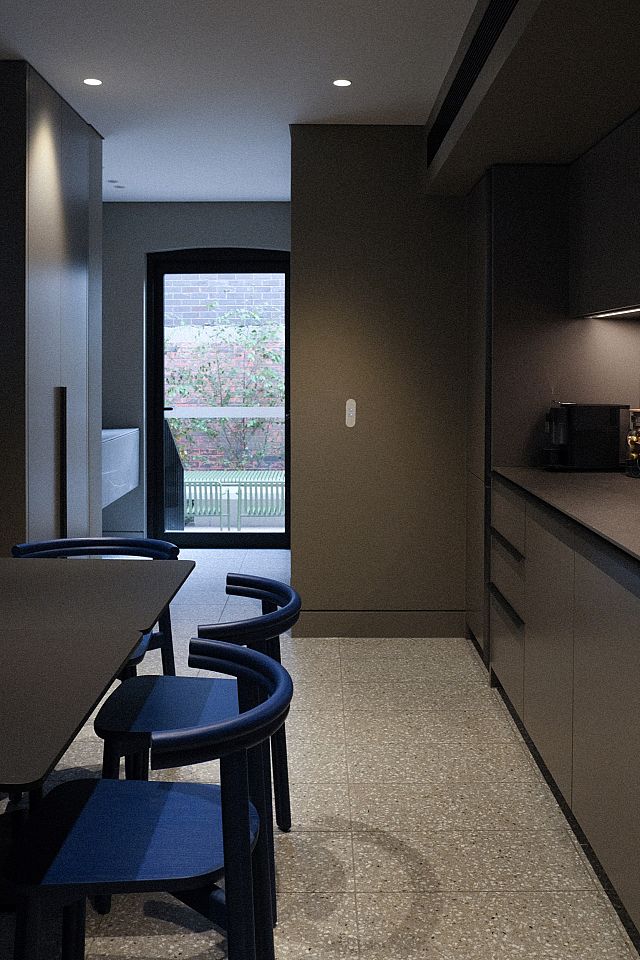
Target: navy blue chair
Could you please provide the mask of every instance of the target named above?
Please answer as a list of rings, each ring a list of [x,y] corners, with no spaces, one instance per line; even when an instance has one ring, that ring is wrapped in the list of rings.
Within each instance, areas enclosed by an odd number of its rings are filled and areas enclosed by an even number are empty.
[[[47,935],[44,913],[62,918],[64,960],[81,960],[84,956],[86,898],[138,891],[167,891],[226,931],[229,960],[274,960],[273,925],[268,838],[260,826],[268,815],[263,745],[284,722],[294,690],[287,670],[270,657],[245,647],[203,640],[191,640],[189,664],[236,677],[241,712],[223,721],[155,734],[151,759],[153,767],[172,767],[189,757],[190,764],[220,758],[221,786],[196,783],[152,781],[76,780],[55,787],[32,812],[5,814],[4,840],[7,847],[0,880],[18,904],[14,960],[36,960]]]
[[[231,680],[212,678],[144,676],[127,679],[105,702],[96,716],[94,727],[96,734],[105,741],[103,760],[103,777],[118,778],[121,757],[125,756],[125,771],[128,778],[145,779],[148,775],[150,753],[153,760],[157,738],[173,730],[199,723],[214,724],[238,712],[236,685]],[[287,584],[270,579],[238,574],[228,574],[226,590],[229,594],[261,600],[263,615],[241,621],[200,626],[198,630],[199,638],[249,646],[270,656],[280,664],[280,634],[294,625],[300,615],[301,603],[298,593]],[[285,728],[283,724],[271,738],[276,823],[284,832],[291,828],[291,813]],[[190,763],[186,755],[182,759],[176,755],[176,766]]]
[[[36,559],[86,557],[94,556],[103,557],[130,557],[163,560],[177,559],[179,555],[179,548],[170,542],[148,538],[102,538],[71,538],[29,542],[12,546],[12,555],[17,558],[32,558]],[[149,650],[160,649],[164,674],[172,676],[176,674],[170,614],[168,607],[160,616],[157,630],[153,630],[144,635],[120,674],[119,679],[123,680],[135,675],[137,666]]]

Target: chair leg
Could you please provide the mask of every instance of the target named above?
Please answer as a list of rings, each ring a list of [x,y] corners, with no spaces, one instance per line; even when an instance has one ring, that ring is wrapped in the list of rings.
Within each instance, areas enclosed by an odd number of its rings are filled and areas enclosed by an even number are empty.
[[[117,679],[122,682],[127,679],[137,676],[137,669],[135,664],[127,663],[123,668],[118,675]]]
[[[43,788],[42,784],[30,790],[28,794],[29,802],[29,809],[35,809],[39,803],[41,803],[43,796]]]
[[[21,901],[17,904],[14,946],[14,960],[39,960],[42,935],[42,903],[36,896]]]
[[[249,793],[260,819],[260,828],[252,859],[252,872],[256,954],[259,960],[275,960],[275,953],[273,933],[274,921],[272,910],[274,895],[274,878],[272,874],[273,828],[271,822],[271,830],[262,828],[268,824],[269,806],[266,795],[268,780],[265,776],[265,751],[262,744],[248,752]]]
[[[162,638],[160,646],[163,671],[165,676],[176,676],[176,670],[172,636],[171,621],[169,611],[167,610],[159,617],[159,628]]]
[[[222,792],[222,817],[225,878],[226,926],[228,953],[228,960],[256,960],[256,953],[251,853],[249,831],[249,806],[246,788],[247,778],[247,752],[240,752],[221,758],[220,765]]]
[[[275,817],[278,828],[285,833],[291,829],[291,811],[287,751],[285,725],[275,732],[271,738],[272,762],[274,786]]]
[[[63,912],[62,947],[61,960],[84,960],[85,948],[86,901],[85,898],[64,907]]]
[[[103,751],[102,778],[107,779],[119,779],[120,773],[120,754],[117,752],[109,741],[105,740]]]
[[[291,829],[291,813],[286,734],[284,724],[271,738],[271,746],[273,773],[273,787],[275,806],[275,817],[278,828],[285,833]],[[280,636],[276,635],[267,641],[265,652],[280,664],[281,662]],[[263,601],[262,608],[264,613],[272,611],[273,606]]]
[[[125,756],[125,775],[126,779],[147,781],[149,778],[149,773],[150,753],[149,749],[145,749],[133,754],[129,754]]]
[[[100,915],[107,915],[110,913],[112,904],[112,899],[110,895],[102,894],[104,895],[95,895],[90,898],[94,909]]]
[[[266,829],[268,840],[271,896],[272,902],[272,916],[273,926],[277,925],[277,891],[274,836],[273,819],[272,790],[270,744],[269,739],[262,744],[263,779],[265,787],[264,791],[266,810],[264,824],[260,827]]]

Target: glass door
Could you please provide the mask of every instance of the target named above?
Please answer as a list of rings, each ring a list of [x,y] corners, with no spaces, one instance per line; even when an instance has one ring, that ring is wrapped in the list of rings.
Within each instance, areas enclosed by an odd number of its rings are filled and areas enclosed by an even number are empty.
[[[149,256],[148,397],[147,411],[149,527],[153,534],[186,546],[288,546],[288,369],[287,340],[288,312],[288,252],[227,250],[189,251]]]

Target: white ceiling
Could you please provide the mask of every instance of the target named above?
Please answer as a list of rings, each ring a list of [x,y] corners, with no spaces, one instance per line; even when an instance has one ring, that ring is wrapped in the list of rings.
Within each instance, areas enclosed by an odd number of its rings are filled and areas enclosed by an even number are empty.
[[[476,0],[272,0],[97,0],[0,0],[0,59],[26,59],[104,138],[104,199],[136,201],[289,200],[289,123],[425,123]],[[342,76],[354,81],[350,88],[335,88],[331,81]],[[99,77],[104,86],[86,87],[84,77]],[[118,180],[124,190],[107,181]]]

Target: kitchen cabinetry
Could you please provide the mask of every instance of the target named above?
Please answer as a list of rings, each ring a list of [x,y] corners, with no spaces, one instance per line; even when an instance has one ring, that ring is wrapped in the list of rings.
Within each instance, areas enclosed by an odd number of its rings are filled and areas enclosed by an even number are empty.
[[[491,504],[491,575],[490,598],[491,669],[499,681],[517,712],[522,716],[524,693],[524,654],[525,646],[524,601],[525,500],[507,485],[494,480]]]
[[[6,553],[13,543],[31,539],[46,539],[67,532],[71,537],[101,533],[100,470],[101,415],[100,386],[100,328],[101,138],[27,63],[16,61],[0,62],[1,116],[5,136],[0,164],[2,256],[0,260],[0,297],[5,341],[0,363],[0,393],[3,415],[0,432],[6,467],[0,491],[0,552]]]
[[[640,257],[640,194],[638,190],[637,172],[640,161],[640,113],[636,113],[576,161],[571,168],[575,214],[572,220],[572,231],[574,271],[572,297],[572,312],[576,317],[640,304],[640,279],[637,267]],[[609,352],[601,358],[609,363]]]
[[[573,589],[574,567],[573,530],[570,521],[534,503],[526,503],[526,638],[524,660],[524,702],[522,718],[530,735],[566,800],[571,802],[573,648]]]
[[[636,925],[640,922],[640,710],[640,564],[586,535],[577,535],[575,563],[575,652],[573,785],[572,810]]]
[[[499,591],[492,587],[490,591],[491,666],[492,671],[498,678],[518,714],[522,715],[523,703],[524,625]]]
[[[493,480],[490,610],[492,672],[499,681],[636,925],[640,923],[640,755],[640,559],[611,545],[578,522],[496,475]],[[586,513],[585,483],[603,499],[600,476],[582,482],[576,480],[575,502]],[[617,496],[631,496],[635,491],[623,487],[611,481],[609,508]],[[567,483],[557,485],[545,474],[536,487],[560,488],[566,497]],[[591,511],[602,519],[602,506]]]

